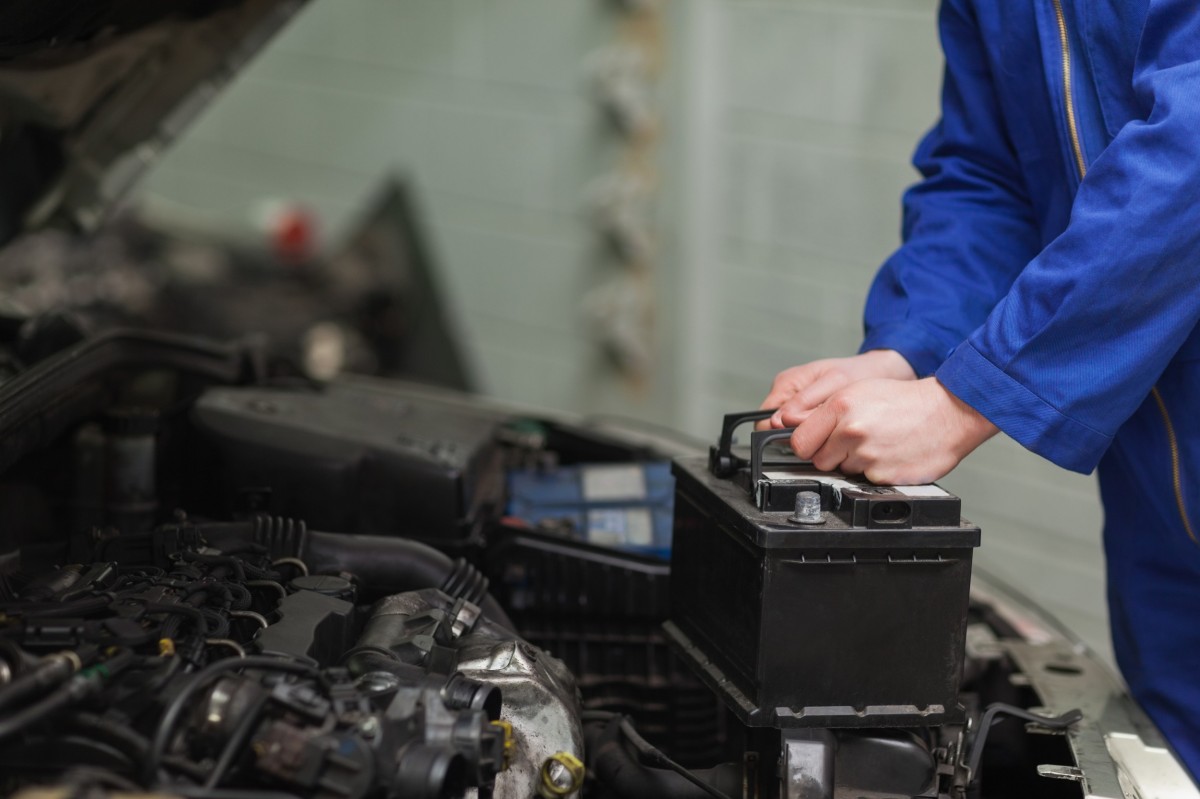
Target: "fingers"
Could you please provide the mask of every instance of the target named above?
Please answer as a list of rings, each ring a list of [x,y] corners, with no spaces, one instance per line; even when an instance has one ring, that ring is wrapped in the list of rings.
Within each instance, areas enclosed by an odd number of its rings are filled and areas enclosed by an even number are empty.
[[[777,411],[775,414],[767,419],[761,420],[754,423],[753,429],[757,431],[769,430],[779,427],[776,422],[779,415]],[[765,410],[769,409],[769,406],[765,406],[759,410]]]
[[[839,420],[840,403],[828,402],[817,408],[797,427],[790,440],[791,447],[798,457],[810,461],[824,446],[836,428]],[[832,458],[834,450],[829,453]]]
[[[777,409],[795,393],[795,386],[789,382],[789,375],[797,370],[793,368],[779,373],[773,382],[772,387],[767,396],[759,406],[759,410]],[[778,420],[779,416],[778,412],[768,419],[759,421],[754,424],[754,429],[760,431],[779,427]]]
[[[780,406],[777,416],[779,421],[778,427],[796,426],[808,418],[813,411],[850,382],[844,375],[831,371],[821,376],[805,387],[797,391],[787,402]]]
[[[846,473],[852,473],[850,462],[851,453],[844,439],[839,436],[836,428],[825,442],[809,460],[817,469],[828,472],[839,471]]]
[[[781,403],[773,417],[757,424],[756,429],[777,429],[797,426],[807,419],[811,413],[837,391],[846,386],[850,381],[845,375],[832,371],[822,373],[816,370],[807,370],[807,374],[812,375],[814,379],[806,385],[793,386],[789,398]],[[769,403],[763,403],[763,409],[777,407]],[[777,394],[773,393],[768,399],[773,399]]]
[[[983,417],[945,391],[932,377],[924,381],[868,380],[856,382],[835,393],[800,422],[790,441],[794,452],[821,470],[865,475],[870,481],[882,484],[916,484],[935,481],[953,469],[964,456],[996,432],[994,426]]]
[[[798,427],[792,438],[792,447],[798,456],[810,461],[820,471],[837,471],[847,474],[864,474],[874,482],[873,473],[879,474],[880,462],[873,454],[867,431],[852,418],[852,403],[845,397],[839,396],[816,409]]]
[[[760,410],[778,409],[790,400],[821,372],[814,362],[784,370],[777,375],[767,396],[760,406]],[[769,419],[755,423],[755,430],[779,429],[784,426],[781,414],[777,413]]]
[[[781,372],[775,377],[770,391],[761,406],[761,409],[776,408],[791,400],[798,392],[802,391],[819,380],[830,371],[833,360],[818,360],[790,368]]]

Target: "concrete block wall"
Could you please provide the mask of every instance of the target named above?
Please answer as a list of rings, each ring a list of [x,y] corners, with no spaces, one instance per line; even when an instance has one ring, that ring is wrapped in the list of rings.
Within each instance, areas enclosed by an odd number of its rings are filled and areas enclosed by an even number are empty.
[[[197,219],[220,230],[249,234],[265,201],[303,200],[317,212],[330,239],[339,237],[383,175],[395,171],[414,182],[444,290],[480,387],[495,396],[557,408],[616,409],[630,405],[643,415],[661,413],[668,400],[664,380],[633,393],[605,365],[580,311],[582,298],[601,270],[586,219],[585,194],[590,181],[610,167],[613,147],[589,93],[586,58],[612,38],[614,12],[603,2],[548,0],[313,0],[155,169],[146,185],[145,199],[152,213]]]
[[[484,391],[497,396],[576,411],[623,413],[709,438],[721,412],[758,405],[776,371],[811,358],[852,353],[859,342],[862,299],[876,267],[898,243],[900,191],[916,177],[908,163],[915,141],[936,117],[941,64],[934,21],[937,0],[668,0],[669,58],[662,99],[666,117],[661,152],[658,374],[641,392],[631,392],[607,371],[580,313],[580,300],[598,275],[595,241],[583,217],[582,196],[590,180],[608,169],[615,154],[589,96],[583,61],[612,37],[612,8],[598,0],[315,0],[310,7],[210,111],[152,175],[147,194],[152,206],[201,218],[220,228],[246,230],[263,199],[302,197],[316,207],[337,234],[382,172],[397,168],[415,180],[447,295]],[[1095,481],[1063,473],[1004,439],[987,445],[945,481],[986,534],[977,562],[1036,598],[1101,652],[1108,652]]]

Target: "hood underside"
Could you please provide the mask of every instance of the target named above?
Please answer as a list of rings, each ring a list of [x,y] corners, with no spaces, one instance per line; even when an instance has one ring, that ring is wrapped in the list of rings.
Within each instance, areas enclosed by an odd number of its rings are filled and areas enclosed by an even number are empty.
[[[96,227],[109,209],[250,57],[303,5],[304,0],[230,0],[226,2],[167,2],[163,0],[113,0],[107,3],[79,3],[66,0],[27,0],[5,4],[0,12],[0,246],[24,231],[52,225],[86,230]]]

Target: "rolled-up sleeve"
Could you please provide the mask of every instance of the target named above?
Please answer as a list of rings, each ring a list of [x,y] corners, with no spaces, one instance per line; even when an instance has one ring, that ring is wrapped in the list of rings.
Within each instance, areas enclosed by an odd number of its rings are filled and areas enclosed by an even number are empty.
[[[1081,183],[1066,230],[1026,266],[984,321],[936,372],[941,383],[1026,447],[1066,468],[1085,473],[1094,469],[1121,424],[1135,411],[1200,320],[1200,18],[1194,0],[1153,0],[1149,6],[1134,75],[1134,87],[1146,117],[1126,124],[1089,168]]]

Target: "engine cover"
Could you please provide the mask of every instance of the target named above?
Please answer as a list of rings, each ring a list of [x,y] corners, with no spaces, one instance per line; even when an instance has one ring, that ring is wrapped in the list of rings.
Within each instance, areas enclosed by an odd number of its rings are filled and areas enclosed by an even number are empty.
[[[209,435],[220,453],[223,486],[230,505],[236,505],[250,494],[262,495],[255,509],[307,520],[313,527],[351,532],[403,534],[428,541],[455,541],[468,534],[480,504],[502,490],[498,469],[489,468],[495,455],[494,432],[501,417],[478,409],[447,407],[446,400],[390,390],[385,384],[360,379],[340,381],[319,390],[306,392],[265,388],[216,388],[202,395],[192,412],[198,427]]]

